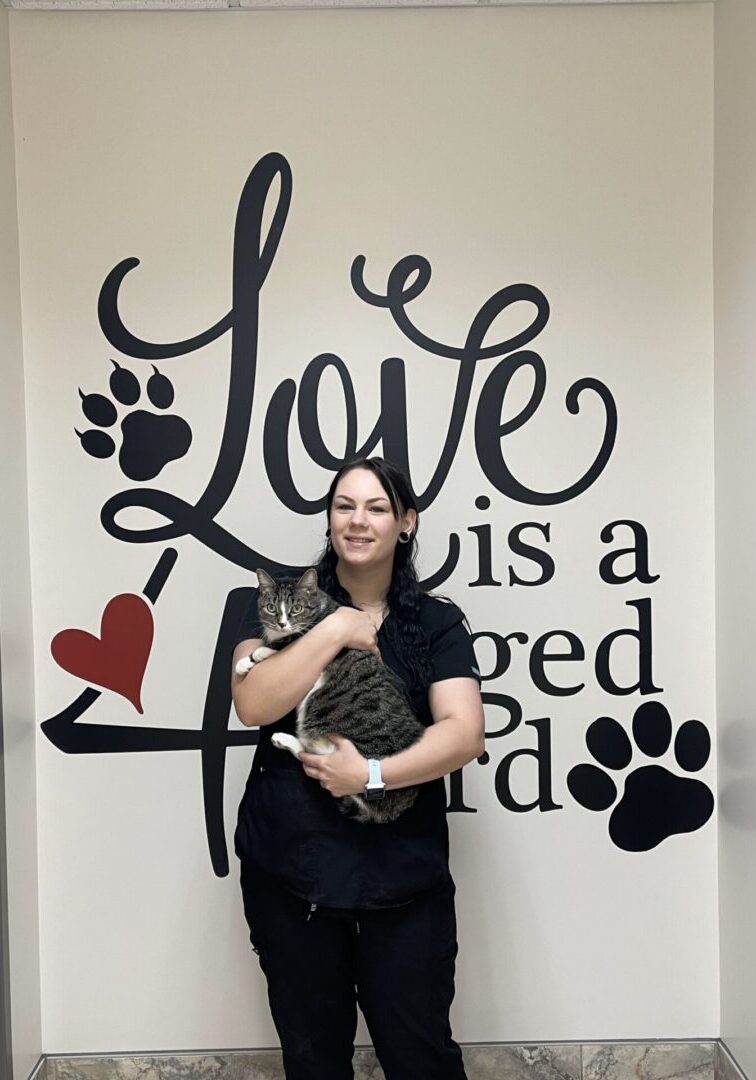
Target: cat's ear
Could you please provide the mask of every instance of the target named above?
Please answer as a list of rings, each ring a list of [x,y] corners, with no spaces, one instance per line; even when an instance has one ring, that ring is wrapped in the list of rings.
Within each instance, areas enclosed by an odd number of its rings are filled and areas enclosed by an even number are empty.
[[[262,589],[267,589],[269,590],[277,588],[274,580],[264,569],[260,568],[256,570],[259,586]]]
[[[297,583],[297,588],[308,591],[313,592],[317,591],[318,586],[317,575],[317,571],[315,567],[309,567],[302,575]]]

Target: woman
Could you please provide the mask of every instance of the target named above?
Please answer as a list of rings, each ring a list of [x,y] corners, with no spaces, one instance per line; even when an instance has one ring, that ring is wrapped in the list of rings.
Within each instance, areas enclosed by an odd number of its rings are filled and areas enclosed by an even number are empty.
[[[267,979],[271,1012],[280,1038],[287,1080],[351,1080],[358,1002],[387,1080],[465,1080],[462,1056],[449,1025],[457,947],[453,881],[449,872],[444,776],[483,753],[483,711],[472,643],[459,607],[421,591],[413,564],[419,514],[413,492],[403,473],[378,456],[348,463],[335,476],[328,493],[326,547],[318,565],[318,584],[343,606],[242,677],[234,673],[232,689],[237,714],[245,725],[260,726],[260,740],[241,807],[234,843],[241,862],[241,884],[250,937]],[[295,732],[295,709],[329,661],[343,648],[374,650],[405,682],[426,732],[414,746],[380,761],[378,777],[350,740],[334,735],[337,750],[329,755],[298,754],[298,759],[270,744],[274,731]],[[334,797],[364,793],[369,780],[372,791],[421,784],[416,802],[393,823],[361,824],[340,813]],[[261,644],[255,598],[239,631],[233,664]]]

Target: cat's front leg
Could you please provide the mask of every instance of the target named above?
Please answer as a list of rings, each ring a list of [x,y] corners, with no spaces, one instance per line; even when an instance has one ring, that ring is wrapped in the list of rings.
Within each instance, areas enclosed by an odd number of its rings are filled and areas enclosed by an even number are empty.
[[[285,733],[274,733],[271,738],[271,742],[276,748],[288,750],[295,756],[299,753],[304,751],[305,747],[296,736]]]
[[[295,736],[285,733],[274,733],[271,738],[271,742],[276,748],[289,750],[295,756],[302,751],[315,754],[331,754],[336,748],[335,744],[325,737],[318,737],[311,739],[306,738],[302,741]]]
[[[276,653],[276,650],[266,645],[261,645],[256,648],[251,655],[252,655],[252,660],[256,663],[260,662]]]
[[[257,663],[262,661],[275,653],[275,650],[267,646],[261,645],[249,656],[243,657],[236,663],[235,668],[236,673],[240,675],[246,675],[249,670]]]

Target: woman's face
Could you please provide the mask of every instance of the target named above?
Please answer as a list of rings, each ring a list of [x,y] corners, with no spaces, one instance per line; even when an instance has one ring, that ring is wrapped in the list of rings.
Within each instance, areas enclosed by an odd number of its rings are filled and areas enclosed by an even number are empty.
[[[353,566],[372,565],[393,559],[394,550],[401,530],[412,531],[416,520],[415,510],[409,510],[403,518],[395,519],[389,499],[377,475],[369,469],[355,468],[346,473],[339,481],[332,502],[329,522],[331,530],[331,544],[340,560]]]

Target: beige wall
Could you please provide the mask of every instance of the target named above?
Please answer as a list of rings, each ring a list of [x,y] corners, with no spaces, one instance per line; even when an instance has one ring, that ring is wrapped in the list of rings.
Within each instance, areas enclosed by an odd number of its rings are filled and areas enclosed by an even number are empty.
[[[534,345],[549,372],[545,397],[531,424],[504,440],[511,469],[527,483],[547,493],[571,484],[593,458],[604,429],[603,407],[589,389],[572,415],[564,397],[577,380],[590,376],[609,386],[619,413],[617,441],[605,473],[579,498],[549,507],[519,503],[498,491],[475,456],[474,410],[497,359],[480,362],[460,448],[442,491],[422,519],[422,573],[441,564],[453,529],[461,539],[461,563],[442,589],[462,603],[474,627],[504,634],[571,630],[585,643],[585,658],[554,681],[584,684],[577,695],[554,697],[535,685],[525,648],[487,689],[517,696],[526,722],[489,745],[490,763],[467,767],[466,797],[478,812],[451,817],[452,866],[458,886],[461,953],[454,1030],[460,1041],[713,1037],[718,1023],[716,818],[645,851],[621,849],[609,837],[608,816],[579,806],[566,785],[571,768],[590,759],[584,736],[593,718],[609,714],[629,733],[640,696],[611,694],[597,682],[593,660],[603,636],[634,623],[631,599],[652,598],[654,670],[676,732],[692,716],[714,731],[711,245],[711,9],[704,4],[232,14],[18,12],[12,30],[27,405],[38,722],[60,712],[85,685],[54,662],[49,643],[64,627],[97,631],[104,604],[115,594],[141,590],[164,545],[128,544],[104,532],[99,514],[104,501],[125,486],[117,459],[87,459],[73,433],[82,417],[78,393],[107,392],[111,350],[97,322],[97,291],[110,268],[129,255],[141,260],[123,286],[123,318],[140,335],[158,341],[183,340],[215,322],[229,308],[232,234],[239,192],[254,162],[273,149],[285,154],[294,174],[291,211],[263,294],[256,394],[241,479],[217,520],[242,541],[288,562],[310,560],[322,535],[322,519],[295,514],[276,498],[261,461],[262,423],[274,390],[285,376],[299,384],[310,358],[326,350],[344,357],[354,380],[361,440],[376,422],[380,361],[397,355],[406,361],[411,463],[420,489],[431,479],[448,421],[458,365],[409,343],[385,313],[358,300],[348,283],[351,260],[365,254],[367,282],[377,290],[398,258],[417,251],[432,261],[433,281],[410,313],[429,336],[460,344],[482,301],[508,284],[526,281],[545,291],[552,315]],[[266,1045],[275,1040],[259,971],[247,944],[236,877],[214,878],[204,837],[199,765],[195,753],[65,755],[40,734],[38,747],[43,1029],[50,1052]],[[213,646],[226,591],[255,578],[184,536],[175,569],[155,608],[155,640],[144,683],[144,716],[123,697],[105,689],[86,722],[199,727]],[[212,472],[226,405],[230,343],[225,339],[162,364],[194,436],[189,454],[167,466],[154,485],[194,501]],[[508,754],[533,748],[539,718],[551,725],[553,809],[511,810],[497,798],[493,776]],[[598,576],[603,525],[629,516],[648,529],[653,583],[605,584]],[[530,579],[534,568],[507,548],[509,529],[525,520],[549,524],[556,575],[542,587],[513,585],[507,567]],[[309,460],[295,427],[290,439],[296,482],[312,499],[330,479]],[[478,550],[470,526],[490,525],[498,585],[474,588]],[[343,439],[344,411],[333,379],[323,390],[320,412],[329,448]],[[226,763],[228,837],[251,754],[233,747]],[[535,799],[535,759],[520,755],[512,770],[512,792],[522,805]],[[631,684],[637,654],[626,638],[614,657],[615,676]],[[532,313],[510,310],[491,328],[490,342],[513,332]],[[522,371],[504,415],[523,408],[532,382]],[[717,765],[713,754],[696,779],[713,788]],[[672,744],[660,764],[680,776]],[[145,380],[150,365],[118,356]],[[489,730],[501,726],[501,712],[490,707]],[[212,987],[212,1009],[197,987]]]
[[[3,503],[0,519],[0,661],[2,665],[2,702],[6,812],[11,988],[11,1012],[14,1080],[25,1078],[41,1053],[35,742],[27,491],[25,408],[19,280],[19,263],[8,16],[8,12],[0,8],[0,362],[3,380],[0,395],[0,487]]]
[[[753,658],[756,639],[756,575],[754,571],[754,539],[756,532],[756,321],[754,317],[756,290],[756,6],[752,0],[716,0],[715,13],[715,409],[717,620],[717,704],[719,735],[719,842],[721,993],[721,1034],[747,1076],[756,1076],[756,932],[753,915],[756,905],[756,671]]]

